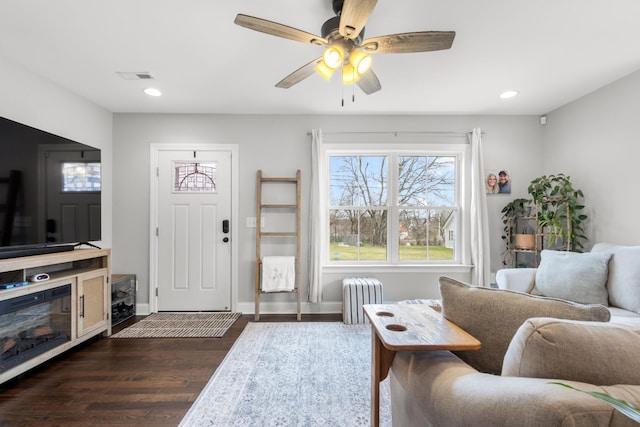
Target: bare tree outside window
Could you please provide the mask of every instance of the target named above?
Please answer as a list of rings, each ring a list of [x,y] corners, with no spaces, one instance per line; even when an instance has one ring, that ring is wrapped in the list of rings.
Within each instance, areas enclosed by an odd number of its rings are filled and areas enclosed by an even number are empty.
[[[335,207],[342,207],[342,209],[330,209],[332,235],[331,246],[338,246],[331,251],[331,259],[338,260],[387,260],[387,189],[388,161],[386,156],[336,156],[330,158],[331,179],[330,186],[330,206]]]
[[[391,260],[415,261],[454,260],[456,217],[458,210],[456,190],[456,156],[394,156],[330,156],[330,259],[334,261],[387,261]],[[388,238],[398,242],[396,254],[388,254]],[[397,180],[389,181],[389,167],[398,168]],[[389,188],[393,189],[391,194],[397,194],[397,200],[388,200]],[[389,222],[392,217],[397,219],[398,223],[392,226]]]
[[[454,260],[454,242],[452,238],[455,227],[455,211],[450,208],[456,206],[455,177],[456,179],[455,157],[449,156],[403,156],[398,159],[399,178],[398,183],[399,229],[399,259],[404,261],[419,260]]]

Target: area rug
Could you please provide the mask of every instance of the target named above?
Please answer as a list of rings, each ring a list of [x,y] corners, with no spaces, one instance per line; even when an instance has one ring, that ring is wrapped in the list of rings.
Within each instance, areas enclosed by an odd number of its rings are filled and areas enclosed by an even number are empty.
[[[225,333],[241,315],[241,313],[217,312],[161,312],[157,313],[153,313],[144,319],[134,324],[111,336],[111,338],[217,338],[222,337]]]
[[[369,325],[347,325],[338,322],[256,323],[250,322],[242,333],[181,422],[180,427],[206,426],[370,426],[371,331]],[[388,378],[381,385],[380,426],[391,426]]]

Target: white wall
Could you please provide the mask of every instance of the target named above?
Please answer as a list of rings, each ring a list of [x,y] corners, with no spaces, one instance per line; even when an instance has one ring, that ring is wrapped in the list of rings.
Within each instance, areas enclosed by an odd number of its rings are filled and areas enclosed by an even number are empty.
[[[585,193],[586,213],[591,217],[587,232],[590,242],[586,249],[596,242],[605,242],[634,245],[640,245],[640,230],[638,226],[640,170],[638,163],[640,156],[640,131],[638,126],[640,118],[640,75],[639,71],[575,101],[549,114],[544,131],[544,149],[543,173],[554,173],[563,172],[571,177],[576,186]]]
[[[91,103],[0,57],[0,116],[57,135],[101,149],[103,177],[102,184],[102,240],[99,244],[104,247],[111,247],[112,237],[112,150],[112,113]]]
[[[310,157],[308,130],[316,127],[329,131],[465,131],[478,126],[485,131],[485,166],[489,169],[511,169],[513,184],[511,196],[497,195],[489,197],[492,271],[501,267],[502,251],[500,210],[510,199],[527,196],[526,188],[530,180],[544,173],[565,172],[586,194],[585,200],[591,220],[587,230],[592,242],[605,241],[623,244],[640,244],[640,230],[634,221],[640,205],[636,187],[640,180],[640,169],[636,164],[640,154],[640,140],[636,132],[637,113],[640,109],[640,71],[548,114],[547,126],[542,127],[535,116],[269,116],[116,114],[113,120],[111,113],[0,57],[0,116],[102,149],[103,173],[103,246],[113,246],[113,271],[138,273],[140,280],[140,302],[148,302],[149,143],[214,143],[237,144],[240,148],[240,200],[238,218],[242,226],[247,217],[255,215],[255,171],[260,168],[273,175],[289,175],[299,168],[303,174],[304,189],[308,188]],[[447,272],[430,270],[426,273],[376,274],[385,282],[386,300],[437,296],[436,276]],[[254,231],[241,226],[235,242],[239,245],[239,302],[247,307],[253,300]],[[339,279],[344,275],[358,272],[326,275],[325,306],[307,307],[308,311],[330,310],[341,300]],[[304,191],[303,217],[306,212],[308,191]],[[307,240],[303,240],[303,262],[306,258]],[[466,274],[456,273],[456,277],[466,279]]]
[[[512,196],[496,195],[489,198],[489,209],[492,214],[490,229],[492,236],[492,269],[500,268],[502,249],[500,211],[510,198],[525,196],[528,182],[537,175],[543,158],[540,149],[542,129],[535,116],[335,116],[206,115],[114,114],[114,208],[113,265],[115,272],[136,273],[139,278],[139,303],[148,303],[149,281],[149,143],[237,144],[239,148],[239,234],[232,239],[239,249],[238,293],[239,307],[247,311],[253,311],[255,237],[254,230],[244,227],[246,218],[255,216],[255,173],[258,168],[273,176],[293,176],[301,168],[303,180],[303,217],[302,272],[304,297],[307,289],[307,227],[308,191],[310,168],[310,138],[306,132],[313,128],[321,128],[325,131],[467,131],[479,126],[485,133],[485,167],[490,168],[506,168],[512,170],[513,190]],[[392,301],[408,298],[434,298],[438,296],[437,277],[448,272],[441,269],[410,273],[375,273],[385,284],[385,300]],[[351,270],[325,276],[325,304],[306,306],[304,311],[339,311],[342,298],[340,278],[357,273]],[[264,301],[292,301],[285,296],[265,296]],[[455,277],[468,280],[468,273],[454,273]]]

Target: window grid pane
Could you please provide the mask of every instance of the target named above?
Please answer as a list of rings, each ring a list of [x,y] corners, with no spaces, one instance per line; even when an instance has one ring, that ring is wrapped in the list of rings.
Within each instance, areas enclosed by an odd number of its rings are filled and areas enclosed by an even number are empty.
[[[387,261],[387,211],[380,209],[367,209],[355,208],[353,209],[330,209],[330,259],[334,261],[380,260]]]
[[[456,202],[456,158],[452,156],[401,156],[398,160],[398,206],[454,206]]]
[[[387,165],[388,161],[386,156],[330,156],[330,205],[335,206],[387,206]]]
[[[388,260],[387,245],[387,200],[388,160],[387,156],[353,156],[333,156],[329,157],[330,175],[330,234],[329,259],[336,261],[384,261]]]
[[[455,242],[456,210],[420,209],[402,209],[399,214],[399,252],[398,257],[400,261],[449,261],[455,259]]]

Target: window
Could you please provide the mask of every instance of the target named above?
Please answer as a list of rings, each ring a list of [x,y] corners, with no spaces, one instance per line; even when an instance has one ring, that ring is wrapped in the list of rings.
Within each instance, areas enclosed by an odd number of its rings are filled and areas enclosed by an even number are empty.
[[[423,150],[372,152],[354,150],[347,152],[328,149],[326,153],[328,166],[328,262],[336,266],[341,263],[386,264],[420,264],[460,262],[458,254],[457,229],[460,223],[459,166],[463,152],[461,149],[428,152]]]
[[[217,162],[205,162],[173,161],[173,192],[216,192],[217,166]]]
[[[330,174],[330,209],[329,213],[330,223],[330,260],[387,260],[387,221],[388,215],[387,192],[387,170],[388,160],[386,156],[329,156]]]
[[[62,162],[62,192],[100,192],[101,188],[101,166],[100,162]]]

